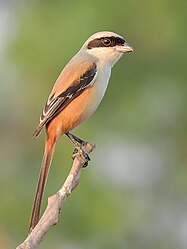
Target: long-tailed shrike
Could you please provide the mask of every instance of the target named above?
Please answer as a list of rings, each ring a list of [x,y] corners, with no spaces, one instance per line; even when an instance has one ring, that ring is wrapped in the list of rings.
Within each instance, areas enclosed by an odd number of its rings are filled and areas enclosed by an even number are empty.
[[[34,137],[38,137],[43,128],[46,127],[45,149],[42,163],[37,187],[34,202],[30,224],[30,231],[35,227],[39,220],[40,210],[43,193],[51,162],[57,141],[62,135],[66,134],[75,145],[81,156],[88,160],[90,159],[87,154],[82,150],[83,141],[69,132],[72,130],[90,117],[94,113],[101,101],[105,93],[111,73],[111,69],[115,63],[119,60],[122,54],[133,51],[132,47],[124,40],[124,38],[112,32],[98,32],[89,38],[78,52],[63,69],[54,86],[44,107],[41,115],[40,122],[34,133]]]

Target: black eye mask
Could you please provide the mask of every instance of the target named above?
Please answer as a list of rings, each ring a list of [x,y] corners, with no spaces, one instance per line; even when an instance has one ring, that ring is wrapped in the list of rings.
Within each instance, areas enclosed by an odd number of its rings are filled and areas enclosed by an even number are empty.
[[[87,48],[90,49],[98,47],[109,47],[120,46],[124,45],[125,41],[123,38],[119,37],[112,36],[110,37],[105,37],[97,38],[93,40],[88,43]]]

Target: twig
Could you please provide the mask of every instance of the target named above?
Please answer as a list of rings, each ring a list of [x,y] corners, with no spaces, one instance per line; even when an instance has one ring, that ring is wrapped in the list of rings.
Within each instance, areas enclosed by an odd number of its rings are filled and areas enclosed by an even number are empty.
[[[80,178],[81,170],[85,163],[85,159],[84,161],[80,156],[76,156],[74,160],[72,167],[68,176],[65,182],[61,188],[57,193],[52,196],[51,195],[48,199],[48,203],[47,207],[40,220],[36,226],[31,232],[22,244],[21,244],[15,249],[32,249],[36,248],[39,243],[43,240],[45,235],[52,226],[57,224],[58,223],[61,210],[66,199],[77,186],[79,184]],[[84,150],[88,153],[92,152],[95,146],[95,145],[92,144],[87,142],[84,146]]]

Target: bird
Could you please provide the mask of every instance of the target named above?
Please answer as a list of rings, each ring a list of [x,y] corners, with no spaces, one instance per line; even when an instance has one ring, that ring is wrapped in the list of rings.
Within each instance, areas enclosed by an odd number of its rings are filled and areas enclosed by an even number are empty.
[[[109,79],[111,74],[111,70],[115,63],[120,59],[123,54],[134,51],[133,50],[132,46],[128,44],[123,37],[113,32],[107,31],[102,31],[96,33],[89,37],[75,56],[69,61],[60,74],[55,83],[44,107],[40,117],[40,121],[33,135],[36,139],[45,127],[45,148],[35,195],[29,226],[29,231],[32,231],[37,224],[40,218],[40,212],[43,195],[44,190],[55,148],[56,143],[62,135],[67,135],[76,147],[78,152],[85,160],[85,166],[90,159],[86,152],[83,149],[84,141],[71,133],[73,129],[74,129],[89,118],[95,111],[103,98],[108,85]]]

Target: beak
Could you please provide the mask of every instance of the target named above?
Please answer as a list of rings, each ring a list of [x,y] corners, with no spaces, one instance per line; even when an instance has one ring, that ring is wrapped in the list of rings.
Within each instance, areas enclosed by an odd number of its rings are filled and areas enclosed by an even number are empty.
[[[120,46],[116,48],[117,51],[121,53],[124,53],[133,52],[133,48],[131,47],[132,46],[127,43],[126,43],[122,46]]]

